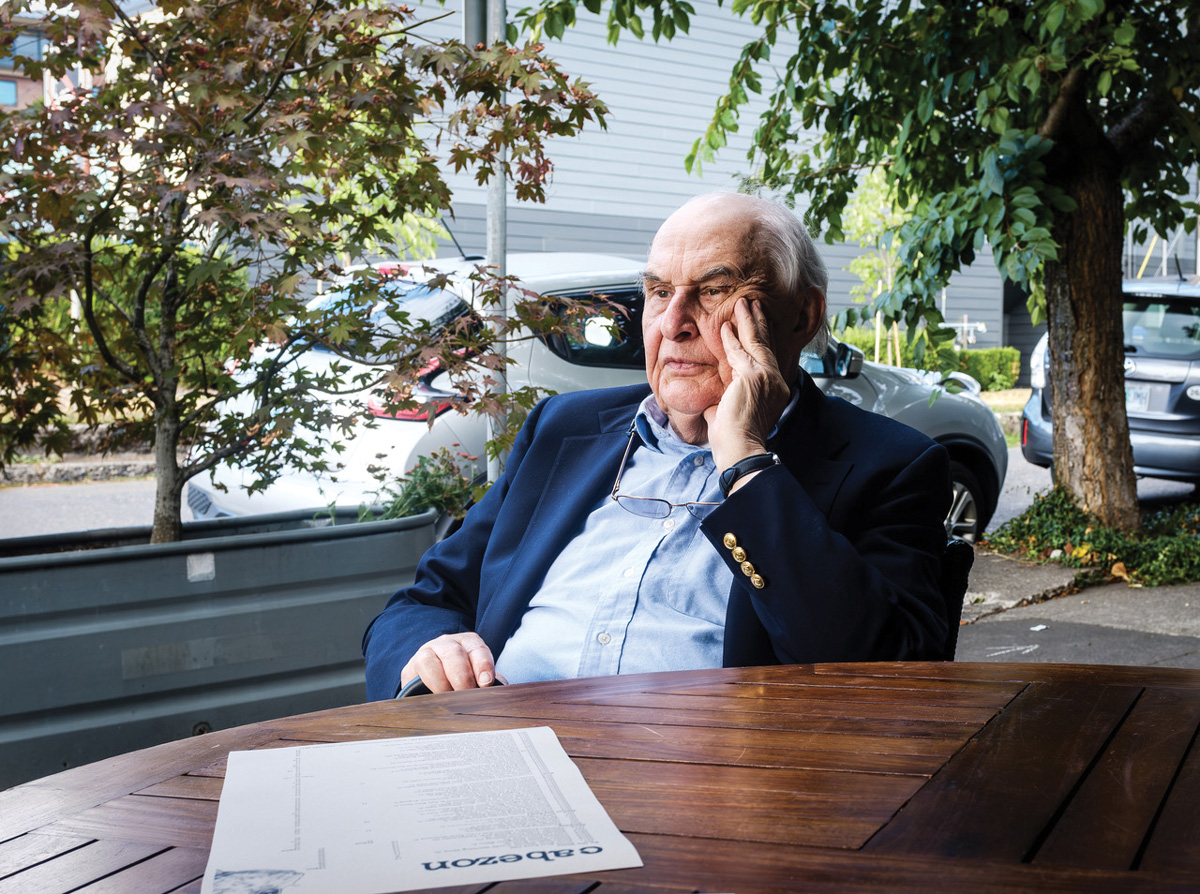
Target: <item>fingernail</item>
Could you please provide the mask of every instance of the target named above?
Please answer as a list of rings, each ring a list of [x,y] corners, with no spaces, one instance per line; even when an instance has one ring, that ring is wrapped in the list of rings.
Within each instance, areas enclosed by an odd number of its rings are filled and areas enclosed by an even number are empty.
[[[492,675],[488,672],[482,672],[479,677],[479,683],[481,687],[485,687],[491,684],[492,680]]]

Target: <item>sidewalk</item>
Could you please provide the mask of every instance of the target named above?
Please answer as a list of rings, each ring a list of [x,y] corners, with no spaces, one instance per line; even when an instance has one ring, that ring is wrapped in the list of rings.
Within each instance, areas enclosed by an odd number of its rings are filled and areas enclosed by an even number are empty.
[[[1123,582],[1089,587],[1070,595],[1057,595],[1071,591],[1076,570],[1053,564],[1033,565],[996,555],[978,553],[971,573],[956,658],[960,661],[1018,661],[1060,663],[1097,663],[1200,668],[1200,583],[1161,587],[1135,588]]]

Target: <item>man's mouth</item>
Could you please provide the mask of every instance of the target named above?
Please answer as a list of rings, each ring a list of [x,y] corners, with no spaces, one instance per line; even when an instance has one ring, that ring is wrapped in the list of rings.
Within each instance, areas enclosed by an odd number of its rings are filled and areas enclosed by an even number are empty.
[[[696,360],[691,360],[680,358],[670,358],[663,362],[663,368],[675,372],[687,372],[699,370],[707,367],[709,364]]]

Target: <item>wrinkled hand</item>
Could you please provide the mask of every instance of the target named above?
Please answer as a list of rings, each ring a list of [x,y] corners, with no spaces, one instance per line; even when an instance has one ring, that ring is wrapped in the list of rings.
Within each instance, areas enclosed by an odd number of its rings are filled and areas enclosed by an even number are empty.
[[[760,303],[742,298],[735,304],[733,321],[722,324],[721,335],[732,377],[719,403],[705,411],[709,441],[717,468],[722,471],[741,459],[766,452],[766,440],[787,404],[791,388],[782,373],[770,344],[769,326]]]
[[[491,650],[477,633],[444,634],[423,645],[402,669],[401,684],[406,685],[418,674],[426,686],[434,693],[486,687],[497,677]]]

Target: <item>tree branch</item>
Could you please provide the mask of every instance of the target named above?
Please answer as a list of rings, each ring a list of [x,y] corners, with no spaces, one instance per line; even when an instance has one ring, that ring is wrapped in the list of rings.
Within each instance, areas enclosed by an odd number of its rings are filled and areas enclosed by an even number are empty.
[[[287,63],[300,43],[308,27],[319,11],[323,10],[328,5],[323,2],[318,2],[313,6],[305,20],[299,27],[292,42],[288,47],[280,64],[280,71],[274,80],[268,87],[260,101],[240,119],[242,124],[248,124],[269,102],[284,80],[291,72],[287,67]]]
[[[1086,87],[1087,74],[1082,68],[1072,68],[1063,80],[1058,93],[1038,131],[1039,135],[1053,140],[1058,141],[1067,128],[1072,109]]]
[[[1107,138],[1113,146],[1122,165],[1127,164],[1160,129],[1175,110],[1175,101],[1166,91],[1154,90],[1143,95],[1128,114],[1109,128]]]

